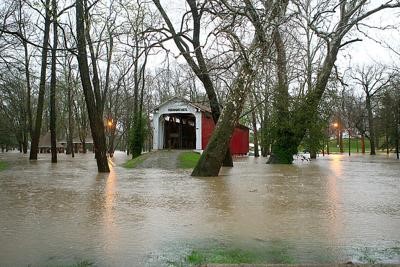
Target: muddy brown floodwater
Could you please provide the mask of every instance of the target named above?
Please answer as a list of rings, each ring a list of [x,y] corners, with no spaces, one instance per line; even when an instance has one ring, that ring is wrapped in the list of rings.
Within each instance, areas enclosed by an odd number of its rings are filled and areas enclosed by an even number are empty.
[[[294,165],[266,165],[264,158],[256,159],[252,157],[235,159],[235,167],[223,169],[219,178],[192,178],[189,170],[166,170],[150,168],[126,169],[120,166],[127,158],[123,153],[117,153],[110,174],[98,174],[93,154],[79,154],[73,159],[59,154],[59,164],[50,164],[50,155],[40,155],[38,162],[29,162],[25,156],[15,153],[0,154],[0,159],[7,161],[10,167],[0,173],[0,266],[43,266],[66,265],[87,260],[98,266],[160,266],[177,262],[194,249],[220,246],[258,250],[275,247],[282,250],[297,263],[368,262],[400,263],[400,162],[385,155],[365,156],[330,155],[312,162],[295,161]]]

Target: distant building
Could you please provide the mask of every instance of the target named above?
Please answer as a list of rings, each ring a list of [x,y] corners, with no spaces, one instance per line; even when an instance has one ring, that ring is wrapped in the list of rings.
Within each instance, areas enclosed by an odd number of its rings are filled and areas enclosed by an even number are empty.
[[[211,110],[209,107],[196,103],[191,102],[182,98],[174,97],[155,108],[153,112],[153,149],[189,149],[204,150],[206,147],[214,129],[215,125],[211,115]],[[235,128],[230,144],[231,155],[246,155],[249,151],[249,128],[243,125],[238,124]]]
[[[39,140],[39,143],[38,148],[40,153],[50,153],[51,151],[51,134],[52,133],[48,132],[46,134],[41,136]],[[59,153],[64,153],[64,147],[60,142],[56,142],[56,146],[58,154]]]
[[[81,153],[87,150],[93,151],[94,144],[92,139],[91,134],[88,134],[83,143],[80,139],[81,138],[75,137],[73,138],[72,142],[73,148],[75,153]],[[59,142],[66,148],[67,146],[67,142],[68,141],[64,140]]]

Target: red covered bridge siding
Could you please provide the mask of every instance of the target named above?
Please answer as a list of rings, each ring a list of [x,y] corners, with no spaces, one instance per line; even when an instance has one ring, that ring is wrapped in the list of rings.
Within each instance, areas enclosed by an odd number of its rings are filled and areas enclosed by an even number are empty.
[[[189,149],[204,150],[206,147],[214,129],[215,125],[212,119],[210,108],[197,103],[193,103],[181,98],[175,97],[165,102],[154,109],[153,116],[153,149],[164,149],[168,148],[175,149]],[[230,150],[233,155],[244,155],[248,153],[249,149],[249,130],[246,126],[238,125],[235,129],[230,144]]]
[[[246,155],[249,151],[249,128],[243,125],[239,125],[235,127],[230,143],[230,150],[232,155]],[[211,116],[208,112],[203,112],[202,117],[202,149],[205,149],[211,136],[215,126],[214,122]]]

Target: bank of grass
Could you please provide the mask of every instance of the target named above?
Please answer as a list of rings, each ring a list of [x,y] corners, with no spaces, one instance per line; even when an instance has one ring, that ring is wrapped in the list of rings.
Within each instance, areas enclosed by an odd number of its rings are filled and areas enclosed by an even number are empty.
[[[383,249],[367,247],[361,248],[357,251],[359,261],[366,264],[376,264],[383,261],[383,259],[387,260],[388,259],[392,259],[396,258],[400,256],[400,246],[395,246]]]
[[[195,251],[197,250],[192,251],[190,255],[187,256],[187,262],[194,265],[198,265],[208,263],[230,264],[251,263],[257,263],[257,256],[248,251],[244,251],[237,249],[230,250],[220,249],[216,249],[211,251]]]
[[[184,152],[179,155],[178,160],[178,167],[180,168],[187,169],[194,168],[198,161],[200,157],[200,154],[192,151],[187,151],[189,152]]]
[[[351,153],[360,153],[362,152],[361,145],[361,140],[359,139],[354,138],[350,139],[350,149]],[[340,153],[340,149],[341,148],[337,147],[337,141],[336,139],[334,140],[330,140],[329,145],[329,149],[331,153]],[[343,147],[344,153],[348,153],[349,147],[349,139],[347,138],[343,138]],[[370,143],[368,139],[365,139],[365,148],[366,152],[369,152],[370,150]]]
[[[276,247],[275,246],[262,250],[257,251],[253,250],[233,249],[225,248],[214,248],[198,250],[193,250],[186,258],[185,262],[190,265],[195,266],[206,264],[257,264],[262,263],[285,264],[293,264],[294,260],[291,255],[289,255],[287,248],[281,247]]]
[[[353,138],[351,139],[350,140],[350,152],[353,153],[362,153],[361,143],[360,139]],[[337,145],[337,139],[333,139],[329,141],[329,152],[332,153],[340,153],[340,149]],[[349,139],[347,138],[343,138],[343,153],[348,153],[349,147]],[[366,154],[370,152],[370,143],[368,139],[365,139],[365,148]],[[303,145],[300,145],[298,149],[299,149],[299,152],[303,152],[305,148],[304,147]],[[325,153],[327,152],[325,147]],[[322,153],[322,151],[319,152]]]
[[[133,159],[131,159],[127,161],[122,165],[123,167],[131,169],[131,168],[135,168],[141,163],[149,157],[149,153],[147,153],[140,155],[140,156]]]
[[[0,171],[2,171],[6,169],[7,169],[8,166],[7,163],[3,162],[5,161],[0,161]]]

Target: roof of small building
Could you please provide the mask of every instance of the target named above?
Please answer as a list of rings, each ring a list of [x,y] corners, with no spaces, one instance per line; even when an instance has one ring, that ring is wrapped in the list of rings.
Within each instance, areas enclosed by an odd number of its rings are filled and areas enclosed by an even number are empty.
[[[91,135],[92,134],[88,134],[85,139],[85,144],[93,144],[93,139]],[[74,137],[72,143],[77,144],[81,144],[82,142],[80,138],[78,137]],[[68,140],[64,139],[59,142],[62,144],[66,144]]]

